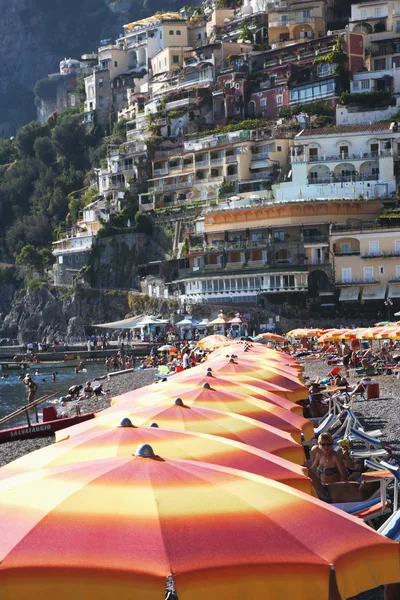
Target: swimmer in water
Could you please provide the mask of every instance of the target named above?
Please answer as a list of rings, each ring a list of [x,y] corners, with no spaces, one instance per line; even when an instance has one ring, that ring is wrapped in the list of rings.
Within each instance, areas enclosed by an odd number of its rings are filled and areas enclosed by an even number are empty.
[[[56,381],[56,377],[57,373],[55,372],[53,372],[52,375],[52,381],[54,382]]]

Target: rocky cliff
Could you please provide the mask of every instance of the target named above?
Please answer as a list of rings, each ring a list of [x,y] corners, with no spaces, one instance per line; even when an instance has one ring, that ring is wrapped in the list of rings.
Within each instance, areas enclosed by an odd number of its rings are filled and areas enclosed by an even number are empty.
[[[20,343],[26,343],[40,340],[45,341],[51,341],[58,335],[73,337],[84,337],[92,324],[113,321],[125,318],[129,314],[157,313],[167,317],[177,306],[162,299],[150,298],[146,295],[124,291],[101,292],[94,290],[79,290],[73,293],[64,289],[50,288],[44,284],[39,290],[28,290],[15,296],[11,309],[0,325],[0,339],[5,338],[15,339]]]
[[[15,134],[15,128],[37,118],[34,104],[33,89],[35,82],[51,73],[58,73],[60,60],[69,56],[78,58],[84,52],[96,51],[102,39],[115,39],[122,30],[122,24],[149,14],[163,6],[158,6],[159,0],[68,0],[10,0],[2,2],[0,14],[0,54],[2,61],[0,72],[0,137],[6,138]],[[180,4],[172,0],[166,9]]]

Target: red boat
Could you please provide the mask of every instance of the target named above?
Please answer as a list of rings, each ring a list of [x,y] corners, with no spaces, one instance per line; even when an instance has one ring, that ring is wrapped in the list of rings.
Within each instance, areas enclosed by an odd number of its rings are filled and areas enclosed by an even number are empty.
[[[35,423],[28,425],[21,425],[6,429],[0,430],[0,443],[2,443],[24,439],[29,439],[49,436],[60,430],[84,421],[92,419],[94,416],[94,412],[74,416],[57,418],[52,418],[56,412],[55,407],[45,407],[43,410],[43,422]]]

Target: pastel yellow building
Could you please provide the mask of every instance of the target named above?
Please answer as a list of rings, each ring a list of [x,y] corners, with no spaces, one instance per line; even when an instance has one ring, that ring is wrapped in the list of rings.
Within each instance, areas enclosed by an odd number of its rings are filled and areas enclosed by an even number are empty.
[[[150,192],[155,193],[155,206],[159,207],[179,203],[187,203],[202,200],[206,203],[217,200],[219,186],[224,182],[229,184],[228,189],[232,196],[238,194],[265,193],[283,170],[288,168],[289,150],[293,142],[292,138],[272,139],[270,130],[243,130],[222,135],[214,135],[185,141],[181,148],[162,151],[156,151],[156,156],[152,161],[153,177],[150,181]],[[169,192],[177,192],[178,196],[174,198]]]
[[[302,303],[305,292],[309,291],[316,295],[334,296],[334,286],[332,248],[329,241],[330,232],[335,223],[338,227],[354,220],[367,223],[373,221],[382,206],[379,201],[327,201],[272,203],[264,199],[259,205],[249,206],[240,209],[216,211],[205,215],[202,229],[197,229],[197,235],[190,237],[187,268],[180,272],[179,282],[182,301],[197,303],[224,302],[247,303],[263,305],[265,299],[278,294],[288,295]]]
[[[326,3],[322,0],[321,1],[299,2],[290,2],[283,4],[277,4],[275,9],[268,12],[268,38],[269,44],[284,44],[295,41],[307,41],[308,39],[322,37],[326,32]]]
[[[334,261],[334,269],[335,285],[341,289],[339,299],[343,302],[358,302],[383,301],[387,298],[394,299],[400,299],[400,229],[392,227],[384,227],[372,224],[367,224],[361,228],[358,223],[351,225],[340,224],[333,226],[330,238],[330,248]]]

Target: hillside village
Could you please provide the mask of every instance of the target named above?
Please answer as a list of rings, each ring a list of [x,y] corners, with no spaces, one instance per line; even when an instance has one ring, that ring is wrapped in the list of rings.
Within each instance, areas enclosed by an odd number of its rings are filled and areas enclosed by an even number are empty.
[[[40,120],[81,104],[81,117],[87,128],[101,128],[107,140],[107,155],[92,177],[91,185],[75,197],[79,210],[75,219],[53,244],[55,286],[88,286],[92,260],[104,238],[125,239],[136,263],[134,278],[119,285],[157,297],[178,300],[185,309],[196,304],[227,305],[235,309],[273,305],[303,307],[312,305],[317,314],[347,311],[353,314],[383,313],[400,308],[400,213],[397,206],[400,147],[400,3],[389,0],[352,4],[349,21],[342,29],[327,28],[343,19],[334,0],[247,1],[233,8],[221,0],[183,9],[178,13],[160,13],[126,25],[118,40],[102,40],[97,52],[62,61],[56,84],[53,98],[41,98],[37,109]],[[135,233],[132,202],[141,216],[148,215],[154,241],[164,232],[169,244],[148,255],[144,233]],[[123,143],[113,144],[115,127],[123,134]]]

